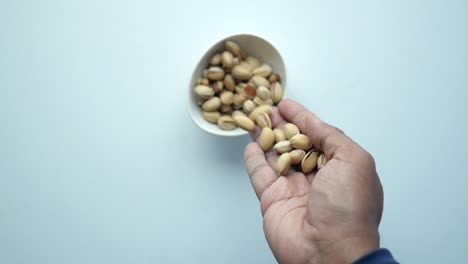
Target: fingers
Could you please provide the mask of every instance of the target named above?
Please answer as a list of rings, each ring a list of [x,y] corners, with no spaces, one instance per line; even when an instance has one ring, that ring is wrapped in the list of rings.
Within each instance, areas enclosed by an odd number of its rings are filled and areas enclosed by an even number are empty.
[[[272,184],[279,178],[266,159],[263,151],[260,147],[257,142],[252,142],[247,145],[245,149],[244,155],[244,159],[247,170],[249,176],[254,190],[258,198],[260,198],[263,192]]]
[[[305,108],[305,107],[294,101],[290,100],[284,100],[278,105],[279,112],[286,120],[297,125],[300,130],[309,137],[314,146],[322,150],[329,159],[334,158],[343,158],[347,155],[341,155],[342,152],[358,146],[340,130],[322,121],[316,116]]]
[[[270,116],[272,122],[272,126],[273,128],[280,127],[286,123],[286,122],[280,114],[278,110],[278,108],[274,107],[272,108],[272,112]],[[253,130],[250,134],[253,140],[254,139],[255,140],[260,135],[261,129],[257,126],[256,125],[254,132]]]

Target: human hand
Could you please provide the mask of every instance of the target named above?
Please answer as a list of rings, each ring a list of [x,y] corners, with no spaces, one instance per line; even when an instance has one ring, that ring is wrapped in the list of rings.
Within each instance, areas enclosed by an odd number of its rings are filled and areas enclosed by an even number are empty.
[[[315,148],[324,151],[328,161],[325,166],[315,173],[307,174],[290,169],[285,176],[278,176],[276,169],[277,156],[273,149],[265,154],[257,142],[252,142],[246,146],[244,156],[248,174],[254,189],[260,201],[265,236],[272,251],[279,263],[350,263],[365,254],[379,247],[379,236],[378,229],[383,209],[383,190],[376,172],[374,160],[370,154],[338,129],[323,122],[301,105],[291,100],[284,100],[272,112],[272,122],[274,127],[281,127],[288,122],[296,124],[302,132],[310,138]],[[251,136],[258,138],[258,131]]]

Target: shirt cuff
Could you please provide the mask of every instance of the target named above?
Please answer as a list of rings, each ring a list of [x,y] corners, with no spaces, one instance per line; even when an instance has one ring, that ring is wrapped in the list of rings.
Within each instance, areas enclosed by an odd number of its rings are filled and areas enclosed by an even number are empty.
[[[380,249],[375,250],[361,257],[352,263],[355,264],[398,264],[398,263],[393,257],[389,250],[384,248],[380,248]]]

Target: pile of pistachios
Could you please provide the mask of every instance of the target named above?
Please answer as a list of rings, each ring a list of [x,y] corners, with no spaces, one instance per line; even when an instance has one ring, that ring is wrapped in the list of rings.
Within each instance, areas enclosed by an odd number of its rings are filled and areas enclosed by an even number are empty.
[[[204,70],[203,75],[199,79],[194,89],[197,96],[197,103],[202,109],[204,118],[209,122],[217,125],[224,130],[232,130],[238,127],[250,131],[255,128],[254,120],[248,117],[257,107],[264,106],[271,106],[275,105],[281,101],[284,93],[279,74],[275,73],[270,65],[261,62],[256,58],[245,53],[238,44],[232,41],[225,41],[224,46],[224,51],[214,54],[209,60],[207,69]]]
[[[327,160],[326,156],[324,154],[313,148],[312,144],[308,136],[301,134],[297,126],[291,123],[287,123],[281,128],[272,129],[271,126],[266,126],[262,128],[258,141],[261,147],[264,151],[268,151],[273,148],[279,155],[277,162],[277,171],[280,175],[284,175],[288,171],[290,167],[295,165],[305,173],[310,173],[315,169],[321,169],[326,164]]]

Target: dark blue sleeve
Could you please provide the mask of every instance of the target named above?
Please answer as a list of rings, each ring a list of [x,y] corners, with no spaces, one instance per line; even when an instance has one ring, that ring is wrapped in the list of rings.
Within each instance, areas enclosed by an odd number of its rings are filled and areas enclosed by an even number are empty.
[[[380,248],[380,249],[375,250],[365,255],[353,262],[353,264],[398,264],[398,263],[393,257],[389,250],[388,250],[384,248]]]

